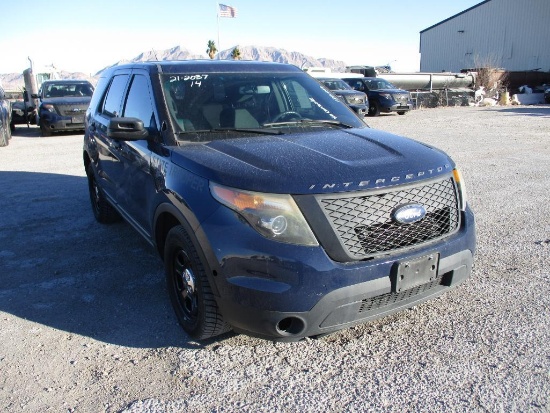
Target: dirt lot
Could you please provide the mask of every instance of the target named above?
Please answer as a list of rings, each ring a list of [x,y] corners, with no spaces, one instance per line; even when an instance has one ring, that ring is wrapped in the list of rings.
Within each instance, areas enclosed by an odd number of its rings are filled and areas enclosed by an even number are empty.
[[[472,277],[458,288],[437,299],[401,313],[321,338],[294,343],[274,343],[234,334],[201,344],[190,340],[177,325],[166,294],[161,261],[127,224],[97,225],[90,209],[82,160],[82,136],[69,135],[39,138],[37,128],[18,127],[8,147],[0,148],[0,410],[7,412],[227,412],[239,411],[325,412],[550,412],[550,106],[478,108],[465,107],[418,110],[404,116],[390,115],[367,119],[371,126],[409,136],[447,150],[461,167],[477,221],[478,249]]]

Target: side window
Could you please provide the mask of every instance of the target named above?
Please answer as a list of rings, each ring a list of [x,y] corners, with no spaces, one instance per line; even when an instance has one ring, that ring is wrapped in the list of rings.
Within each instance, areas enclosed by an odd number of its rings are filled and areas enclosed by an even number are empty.
[[[115,117],[120,116],[120,109],[122,104],[122,100],[128,78],[128,75],[119,75],[114,77],[109,88],[103,104],[102,113],[109,117]]]
[[[154,112],[154,106],[152,102],[149,90],[149,82],[147,77],[142,75],[134,75],[129,91],[123,114],[124,117],[132,117],[137,118],[143,121],[145,127],[148,128],[157,129]]]

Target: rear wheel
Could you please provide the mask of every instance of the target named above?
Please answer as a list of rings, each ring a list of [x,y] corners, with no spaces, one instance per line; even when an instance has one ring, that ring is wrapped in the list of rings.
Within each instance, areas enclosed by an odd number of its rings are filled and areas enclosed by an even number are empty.
[[[205,267],[190,237],[182,226],[176,226],[169,231],[166,242],[164,253],[164,257],[167,285],[170,299],[180,325],[192,338],[200,340],[210,338],[230,330],[230,326],[223,321],[206,275]]]
[[[107,200],[101,189],[97,184],[93,170],[90,164],[86,168],[86,172],[88,180],[88,185],[91,204],[94,215],[97,221],[104,224],[107,224],[119,221],[121,219],[119,214],[111,204]]]
[[[369,102],[369,108],[368,115],[371,116],[379,116],[380,114],[380,107],[378,103],[379,102],[373,101],[371,102]]]

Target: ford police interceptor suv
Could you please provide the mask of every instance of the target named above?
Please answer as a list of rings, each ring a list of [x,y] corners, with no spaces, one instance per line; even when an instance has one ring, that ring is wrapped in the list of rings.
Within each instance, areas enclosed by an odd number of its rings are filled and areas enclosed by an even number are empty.
[[[398,311],[440,295],[470,276],[475,247],[474,216],[466,201],[463,180],[453,160],[440,150],[422,143],[370,128],[316,80],[294,66],[279,63],[199,60],[138,63],[112,67],[102,73],[86,114],[83,160],[88,179],[92,210],[98,222],[109,223],[123,218],[157,250],[164,263],[169,296],[180,324],[192,339],[206,339],[231,330],[277,341],[289,341],[325,334]]]

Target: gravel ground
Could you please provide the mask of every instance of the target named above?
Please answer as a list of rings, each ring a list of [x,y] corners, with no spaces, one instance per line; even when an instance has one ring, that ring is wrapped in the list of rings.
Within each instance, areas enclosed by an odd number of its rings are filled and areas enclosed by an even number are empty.
[[[550,412],[550,201],[550,106],[480,108],[464,107],[418,110],[404,116],[388,115],[367,119],[371,126],[418,139],[446,150],[461,167],[477,222],[478,248],[472,278],[441,297],[404,312],[320,338],[293,343],[274,343],[232,333],[204,344],[191,341],[178,326],[165,290],[162,263],[152,250],[126,223],[103,227],[93,220],[82,162],[82,136],[70,135],[39,138],[37,128],[18,127],[8,147],[0,148],[0,410],[7,412],[268,412]]]

